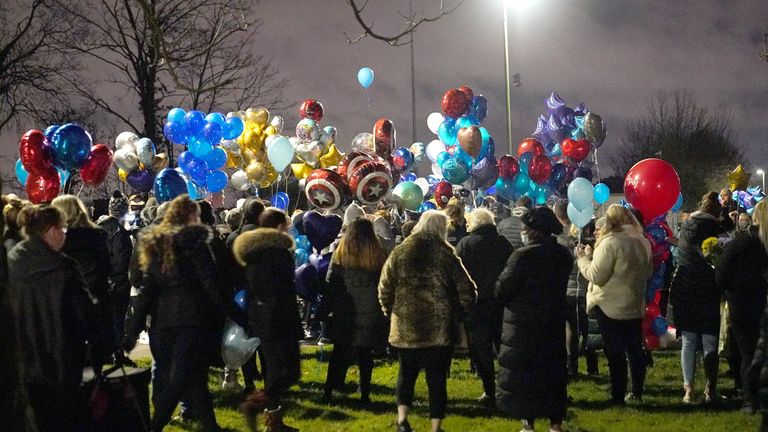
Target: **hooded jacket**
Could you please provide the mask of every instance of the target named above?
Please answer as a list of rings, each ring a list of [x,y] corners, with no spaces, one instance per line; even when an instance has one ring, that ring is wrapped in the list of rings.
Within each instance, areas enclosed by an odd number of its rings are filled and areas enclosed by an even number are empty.
[[[129,281],[129,272],[133,245],[130,234],[120,223],[115,217],[110,216],[98,225],[107,232],[107,237],[111,267],[111,271],[109,277],[111,290],[118,295],[123,295],[128,296],[131,285]]]
[[[477,285],[478,301],[496,298],[494,292],[497,280],[513,251],[512,245],[502,236],[497,233],[496,228],[493,224],[485,224],[477,227],[467,236],[460,240],[456,248],[456,253],[461,259],[469,274]]]
[[[516,207],[511,211],[511,215],[500,221],[497,225],[497,229],[498,233],[506,238],[515,250],[524,246],[521,238],[522,226],[521,217],[529,210],[525,207]]]

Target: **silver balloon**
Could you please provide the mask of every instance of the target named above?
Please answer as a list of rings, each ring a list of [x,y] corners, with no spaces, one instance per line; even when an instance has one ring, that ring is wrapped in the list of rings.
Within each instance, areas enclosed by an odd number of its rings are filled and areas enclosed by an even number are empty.
[[[237,170],[231,175],[230,180],[231,185],[236,189],[242,191],[248,190],[250,188],[251,184],[249,180],[245,171],[243,170]]]
[[[351,147],[353,151],[374,151],[373,134],[364,132],[356,135],[353,139]]]
[[[127,131],[119,133],[115,140],[115,146],[118,151],[126,145],[132,145],[140,139],[135,133]]]
[[[148,138],[141,138],[134,144],[139,161],[146,167],[150,167],[153,163],[156,152],[154,143]]]
[[[127,173],[130,173],[138,169],[139,165],[139,160],[137,155],[133,150],[133,146],[129,146],[120,149],[115,152],[113,156],[113,160],[116,165]]]
[[[284,120],[282,116],[276,115],[272,117],[272,119],[270,124],[274,127],[275,127],[277,134],[281,134],[284,124]]]
[[[337,129],[333,126],[326,126],[321,133],[320,138],[320,142],[326,147],[335,142],[336,137],[337,133]]]
[[[299,144],[294,146],[297,156],[306,163],[314,167],[316,166],[323,152],[323,148],[322,144],[318,141],[313,141],[309,142],[303,142]]]
[[[222,140],[219,145],[227,151],[231,153],[238,154],[240,153],[240,148],[236,140]]]
[[[591,112],[585,114],[583,130],[586,138],[588,140],[597,148],[601,146],[605,140],[607,131],[605,123],[600,116]]]

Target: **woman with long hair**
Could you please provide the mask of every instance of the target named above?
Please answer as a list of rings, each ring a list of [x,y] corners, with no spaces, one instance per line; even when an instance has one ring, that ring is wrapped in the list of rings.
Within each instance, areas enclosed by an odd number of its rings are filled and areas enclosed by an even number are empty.
[[[303,335],[296,300],[296,292],[294,282],[294,243],[289,233],[290,221],[283,211],[269,207],[259,216],[259,228],[244,232],[234,241],[233,250],[236,260],[244,267],[247,278],[247,313],[251,328],[261,341],[260,349],[263,357],[265,387],[263,391],[253,391],[240,406],[250,431],[257,431],[257,417],[263,411],[267,432],[296,431],[283,423],[282,398],[290,386],[298,382],[300,375],[300,360],[299,341]]]
[[[452,198],[446,206],[444,210],[445,214],[448,218],[447,235],[447,240],[451,245],[455,247],[461,239],[465,237],[467,233],[465,214],[463,203],[456,198]]]
[[[78,431],[77,418],[78,390],[85,364],[86,342],[95,342],[92,318],[93,301],[74,261],[61,252],[66,236],[66,223],[60,211],[50,206],[28,206],[21,211],[18,218],[25,239],[16,245],[8,256],[10,298],[15,311],[16,329],[18,330],[24,371],[23,378],[35,417],[38,431]]]
[[[459,327],[476,297],[476,287],[453,248],[447,241],[448,218],[441,212],[432,210],[422,214],[411,235],[391,253],[384,265],[378,288],[379,300],[385,315],[390,318],[389,343],[397,349],[400,363],[397,385],[398,432],[411,432],[407,417],[413,401],[415,383],[421,369],[425,369],[429,393],[430,415],[433,432],[439,432],[446,412],[447,400],[446,382],[449,372],[454,344],[458,343]]]
[[[613,403],[621,405],[627,400],[641,400],[644,387],[646,367],[642,335],[642,319],[645,314],[645,289],[647,280],[653,272],[650,244],[642,235],[642,227],[629,210],[617,203],[609,207],[593,253],[591,246],[581,246],[575,251],[580,272],[590,282],[587,291],[587,312],[595,315],[601,330],[611,379],[611,399]],[[627,395],[627,357],[629,361],[633,390]]]
[[[3,214],[5,222],[5,226],[3,232],[3,240],[6,252],[10,252],[13,247],[23,239],[21,232],[21,227],[18,225],[17,220],[18,215],[22,208],[30,204],[29,202],[25,202],[17,198],[10,198],[3,208]]]
[[[208,366],[219,354],[220,339],[225,315],[242,325],[248,325],[239,320],[232,301],[220,287],[215,259],[210,246],[212,235],[210,229],[200,223],[199,205],[185,194],[171,201],[161,223],[144,229],[138,243],[140,268],[143,273],[143,286],[133,304],[134,312],[126,326],[126,333],[123,343],[127,352],[135,346],[137,336],[144,327],[147,315],[151,315],[151,325],[149,330],[150,346],[155,363],[153,402],[155,411],[151,423],[151,431],[160,431],[170,420],[173,412],[182,394],[194,411],[195,418],[201,422],[206,431],[218,431],[207,381]]]
[[[330,402],[333,390],[343,387],[348,366],[356,357],[359,368],[361,402],[370,403],[370,386],[373,367],[373,350],[386,345],[387,323],[378,303],[378,284],[382,268],[386,258],[386,253],[377,238],[372,222],[364,218],[360,218],[351,222],[333,254],[326,279],[329,284],[327,294],[323,297],[331,306],[332,317],[329,321],[329,336],[335,343],[329,362],[327,377],[324,389],[324,400]]]
[[[741,358],[740,371],[744,388],[743,411],[754,412],[757,405],[757,389],[750,385],[748,373],[755,351],[760,329],[757,325],[766,306],[766,294],[768,294],[768,280],[766,280],[766,269],[768,269],[768,202],[762,201],[754,207],[752,226],[737,233],[736,237],[726,245],[722,256],[716,269],[717,284],[725,290],[729,308],[731,329],[736,339]]]

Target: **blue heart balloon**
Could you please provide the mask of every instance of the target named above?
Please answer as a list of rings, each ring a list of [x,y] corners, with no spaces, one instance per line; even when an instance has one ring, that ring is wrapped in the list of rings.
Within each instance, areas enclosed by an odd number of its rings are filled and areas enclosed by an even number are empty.
[[[185,181],[178,172],[171,168],[165,168],[156,176],[154,184],[154,190],[155,196],[159,203],[166,202],[172,200],[178,196],[187,192],[187,185]]]
[[[80,126],[76,124],[71,123],[60,127],[53,133],[50,144],[53,154],[53,162],[56,167],[68,170],[80,168],[84,164],[88,157],[92,144],[91,136]]]

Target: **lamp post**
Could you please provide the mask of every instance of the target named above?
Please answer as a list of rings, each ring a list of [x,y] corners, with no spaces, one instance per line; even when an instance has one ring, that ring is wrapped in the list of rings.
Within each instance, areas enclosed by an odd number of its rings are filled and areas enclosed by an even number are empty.
[[[504,46],[505,68],[505,81],[506,103],[506,118],[507,128],[508,150],[508,154],[513,154],[512,143],[512,133],[511,110],[510,78],[509,51],[508,9],[507,4],[509,0],[502,0],[503,8],[504,36]]]
[[[762,179],[762,189],[765,194],[765,172],[763,169],[759,169],[755,172],[759,175],[761,175]]]

